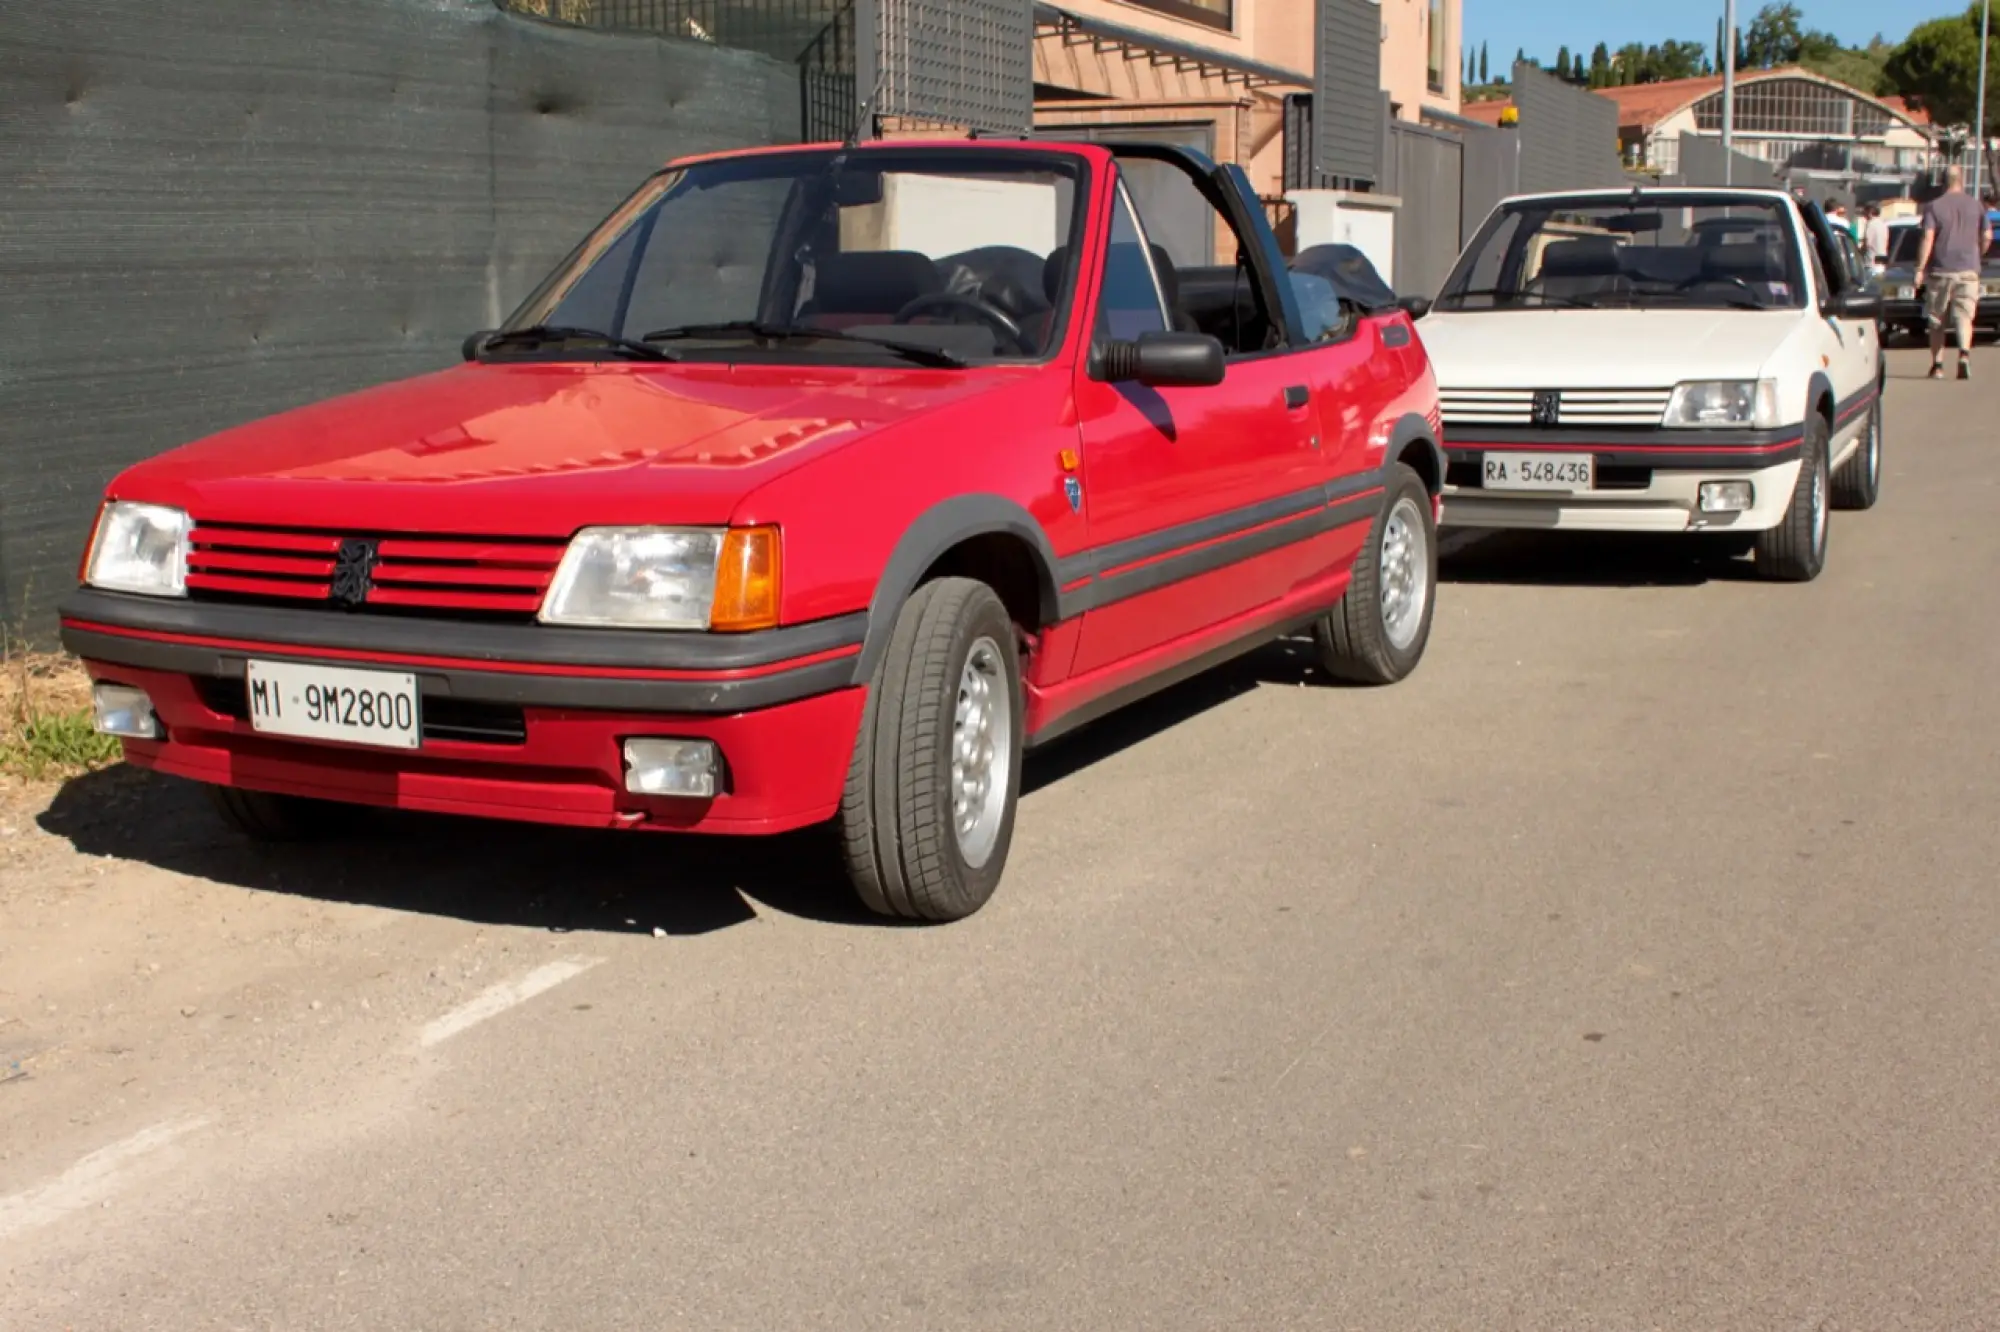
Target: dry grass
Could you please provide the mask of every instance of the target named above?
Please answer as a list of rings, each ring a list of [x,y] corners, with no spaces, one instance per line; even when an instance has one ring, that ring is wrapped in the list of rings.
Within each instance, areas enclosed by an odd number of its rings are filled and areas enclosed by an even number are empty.
[[[90,683],[80,664],[64,654],[8,651],[0,644],[0,773],[33,783],[57,780],[111,764],[120,756],[117,742],[92,730]]]

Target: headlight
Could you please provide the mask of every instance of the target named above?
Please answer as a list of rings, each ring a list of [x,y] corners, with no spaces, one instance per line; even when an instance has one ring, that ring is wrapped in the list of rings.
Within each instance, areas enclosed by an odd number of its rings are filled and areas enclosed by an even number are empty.
[[[188,514],[176,508],[141,503],[115,502],[106,505],[99,519],[85,567],[85,583],[97,588],[156,596],[185,596],[189,543],[192,524]]]
[[[1903,300],[1913,300],[1916,296],[1916,289],[1912,286],[1905,286],[1896,287],[1896,299]]]
[[[538,617],[543,623],[598,627],[738,631],[768,628],[778,624],[780,569],[778,531],[774,526],[736,529],[598,528],[581,530],[572,540],[554,576]]]
[[[1778,424],[1776,380],[1685,382],[1674,390],[1664,414],[1663,425],[1670,428],[1771,428]]]

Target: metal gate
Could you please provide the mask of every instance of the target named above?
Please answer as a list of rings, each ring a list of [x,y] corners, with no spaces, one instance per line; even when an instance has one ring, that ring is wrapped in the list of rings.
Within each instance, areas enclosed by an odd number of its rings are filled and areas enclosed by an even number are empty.
[[[1027,132],[1032,120],[1032,0],[498,0],[504,9],[579,26],[643,32],[754,51],[794,64],[799,69],[802,109],[801,137],[809,141],[837,140],[859,131],[872,136],[883,122],[1013,132]],[[859,123],[865,105],[869,123]]]
[[[1609,99],[1569,85],[1524,62],[1513,67],[1513,90],[1519,113],[1519,191],[1527,193],[1620,186],[1630,182],[1618,155],[1618,106]]]
[[[1317,0],[1316,16],[1318,41],[1312,124],[1312,173],[1331,178],[1339,187],[1360,187],[1378,179],[1376,157],[1380,123],[1387,113],[1380,89],[1382,8],[1379,0]],[[1304,0],[1286,0],[1297,5]]]
[[[1395,215],[1394,273],[1391,283],[1399,294],[1433,295],[1439,289],[1459,254],[1464,145],[1457,135],[1406,122],[1389,123],[1384,190],[1403,200]]]

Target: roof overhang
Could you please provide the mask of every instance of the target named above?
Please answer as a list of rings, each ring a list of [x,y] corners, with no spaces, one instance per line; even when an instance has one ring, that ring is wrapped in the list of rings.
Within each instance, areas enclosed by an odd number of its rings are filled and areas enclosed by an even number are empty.
[[[1084,16],[1038,0],[1032,9],[1037,37],[1056,36],[1068,45],[1085,45],[1128,61],[1170,66],[1252,89],[1282,87],[1310,90],[1314,85],[1313,74],[1241,59],[1223,52],[1161,36],[1139,29]]]

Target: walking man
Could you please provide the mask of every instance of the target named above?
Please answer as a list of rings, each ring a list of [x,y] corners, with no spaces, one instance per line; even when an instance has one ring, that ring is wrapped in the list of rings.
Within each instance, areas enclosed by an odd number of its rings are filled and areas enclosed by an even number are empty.
[[[1866,207],[1862,240],[1864,253],[1868,262],[1876,269],[1885,267],[1888,259],[1890,230],[1887,220],[1882,215],[1879,205],[1871,203]]]
[[[1922,239],[1915,272],[1924,286],[1932,362],[1929,373],[1931,379],[1943,378],[1942,362],[1948,326],[1957,332],[1959,346],[1958,379],[1970,379],[1970,361],[1983,258],[1992,238],[1986,209],[1964,191],[1962,168],[1955,165],[1947,168],[1947,190],[1925,206],[1922,219]]]

